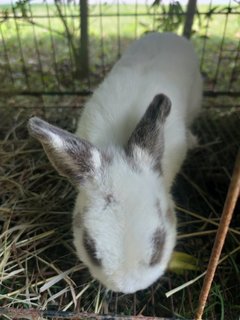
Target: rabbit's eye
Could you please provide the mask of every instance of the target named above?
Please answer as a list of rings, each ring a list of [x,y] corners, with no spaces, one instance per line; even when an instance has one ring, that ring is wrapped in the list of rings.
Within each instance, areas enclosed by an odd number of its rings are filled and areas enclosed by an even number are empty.
[[[83,244],[85,249],[89,256],[89,257],[94,265],[99,266],[101,266],[101,258],[100,260],[97,256],[96,247],[95,241],[91,238],[86,230],[84,230],[83,237]]]
[[[165,242],[165,231],[162,230],[158,228],[155,232],[152,238],[153,247],[153,251],[152,256],[150,262],[150,266],[154,266],[155,264],[159,263],[162,257],[163,250]]]

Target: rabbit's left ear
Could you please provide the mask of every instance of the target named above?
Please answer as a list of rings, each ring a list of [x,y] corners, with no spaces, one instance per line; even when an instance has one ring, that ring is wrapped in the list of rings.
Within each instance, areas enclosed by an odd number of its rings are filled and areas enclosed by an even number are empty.
[[[145,113],[130,137],[128,142],[126,151],[129,156],[134,155],[135,148],[137,147],[146,152],[152,158],[154,162],[154,166],[159,169],[161,159],[163,154],[164,148],[164,124],[168,115],[169,115],[171,108],[171,101],[165,94],[160,94],[155,96],[147,109]],[[137,153],[141,156],[141,151]],[[137,159],[140,161],[142,159]]]
[[[37,117],[32,117],[28,123],[28,128],[31,135],[40,141],[51,163],[60,174],[67,177],[75,184],[83,183],[87,178],[96,176],[102,164],[104,158],[100,151],[94,146],[85,140],[79,138],[73,134],[61,129],[46,122]]]

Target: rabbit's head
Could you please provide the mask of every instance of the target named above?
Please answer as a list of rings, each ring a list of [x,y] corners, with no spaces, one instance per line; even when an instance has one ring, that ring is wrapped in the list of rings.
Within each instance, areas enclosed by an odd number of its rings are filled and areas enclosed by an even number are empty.
[[[116,146],[110,146],[102,151],[91,143],[35,117],[29,120],[29,132],[41,142],[51,162],[60,174],[66,176],[78,187],[79,191],[74,212],[73,223],[74,243],[79,257],[88,267],[92,275],[109,289],[126,293],[131,293],[148,287],[162,275],[168,265],[176,240],[176,223],[172,200],[164,185],[164,173],[162,173],[161,161],[164,150],[164,124],[171,107],[170,101],[165,95],[156,95],[139,123],[129,138],[124,149]]]

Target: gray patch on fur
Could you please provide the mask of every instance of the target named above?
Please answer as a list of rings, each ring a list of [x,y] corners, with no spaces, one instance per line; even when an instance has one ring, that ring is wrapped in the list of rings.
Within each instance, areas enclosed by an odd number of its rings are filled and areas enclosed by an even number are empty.
[[[163,126],[170,112],[171,108],[171,102],[169,98],[163,94],[158,94],[160,95],[156,95],[150,104],[142,118],[133,132],[127,144],[126,151],[128,155],[132,156],[133,151],[135,145],[136,145],[147,151],[155,160],[155,169],[162,171],[161,170],[161,159],[163,154],[164,148],[164,131]]]
[[[109,205],[115,201],[115,200],[112,194],[108,194],[104,196],[105,204],[104,210],[105,209],[109,206]]]
[[[165,242],[165,231],[162,230],[158,228],[155,232],[152,239],[153,247],[153,253],[150,262],[150,266],[153,266],[159,263],[162,257],[163,250]]]
[[[156,205],[156,206],[158,213],[159,217],[162,218],[162,213],[160,204],[159,200],[157,200]]]
[[[83,237],[83,244],[86,251],[93,264],[96,266],[101,266],[101,258],[100,260],[97,256],[96,248],[96,244],[95,241],[91,238],[86,230],[84,230]]]
[[[168,208],[166,216],[166,218],[168,221],[170,225],[175,225],[176,223],[176,216],[174,210],[173,210],[169,208]],[[163,215],[162,214],[161,208],[159,200],[157,200],[156,205],[156,206],[158,213],[159,216],[162,220]]]

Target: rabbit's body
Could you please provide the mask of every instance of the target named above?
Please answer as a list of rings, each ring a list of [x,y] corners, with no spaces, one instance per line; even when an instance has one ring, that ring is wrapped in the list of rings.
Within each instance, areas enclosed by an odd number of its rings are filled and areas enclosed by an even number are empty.
[[[170,98],[172,105],[171,111],[165,126],[165,148],[163,158],[163,171],[169,188],[186,155],[188,136],[187,128],[200,111],[202,95],[202,80],[199,70],[197,58],[192,45],[189,41],[172,33],[151,33],[132,44],[115,65],[109,75],[95,92],[93,96],[88,102],[79,123],[76,134],[101,148],[111,145],[124,146],[137,124],[144,114],[149,103],[157,93],[163,93]]]
[[[73,226],[74,242],[79,258],[88,266],[91,273],[109,289],[129,293],[148,287],[164,273],[176,242],[176,220],[170,190],[174,179],[184,159],[192,137],[188,127],[199,112],[202,92],[202,83],[196,56],[190,42],[171,33],[148,35],[132,44],[87,103],[80,120],[76,134],[79,138],[36,118],[31,119],[29,123],[30,132],[41,141],[52,163],[61,174],[67,176],[78,186],[79,190],[74,210]]]

